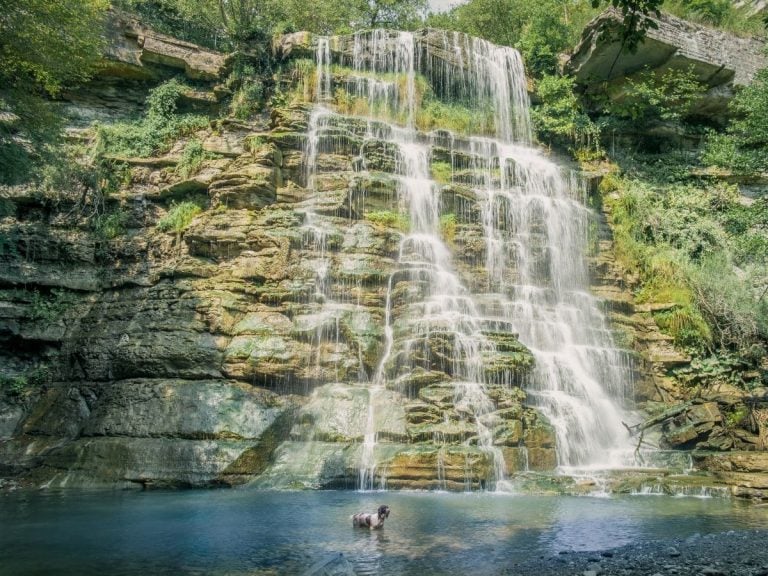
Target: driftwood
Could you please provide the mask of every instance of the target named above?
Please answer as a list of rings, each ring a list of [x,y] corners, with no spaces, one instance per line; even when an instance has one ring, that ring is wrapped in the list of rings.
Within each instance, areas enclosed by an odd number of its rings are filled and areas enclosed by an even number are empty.
[[[672,407],[659,414],[648,419],[643,422],[633,425],[629,425],[623,422],[622,423],[632,436],[636,435],[653,426],[661,423],[684,412],[691,407],[692,402],[685,402]]]

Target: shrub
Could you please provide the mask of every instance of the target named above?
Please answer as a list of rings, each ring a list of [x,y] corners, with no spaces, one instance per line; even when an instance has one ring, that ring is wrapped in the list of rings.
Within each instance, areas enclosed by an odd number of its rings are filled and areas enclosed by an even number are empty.
[[[98,136],[97,153],[124,156],[149,156],[166,150],[174,139],[207,126],[208,121],[207,117],[191,114],[179,114],[177,110],[179,101],[186,87],[177,80],[173,79],[162,84],[151,91],[147,99],[147,111],[141,119],[135,122],[99,126],[97,132]]]
[[[540,103],[532,109],[531,115],[537,135],[543,141],[564,147],[574,145],[591,149],[599,150],[599,129],[583,111],[574,91],[574,79],[570,77],[545,76],[536,84],[536,90]]]
[[[605,186],[604,200],[611,210],[617,256],[624,266],[638,272],[642,284],[636,295],[638,302],[655,302],[675,305],[669,310],[655,314],[655,319],[662,330],[673,336],[677,344],[702,351],[714,348],[736,351],[745,357],[754,359],[764,352],[768,334],[768,301],[764,298],[768,285],[768,242],[765,238],[768,227],[768,201],[742,205],[736,188],[725,185],[706,188],[678,185],[660,189],[635,181],[624,179]]]
[[[167,214],[157,222],[157,228],[164,232],[175,232],[179,234],[187,228],[197,214],[199,214],[202,210],[200,206],[192,202],[185,201],[178,204],[172,204]]]
[[[450,183],[452,179],[452,167],[450,162],[442,161],[436,161],[431,163],[431,174],[433,179],[438,182],[444,184]]]
[[[27,388],[29,384],[27,378],[23,375],[18,375],[14,376],[0,376],[0,389],[4,390],[9,396],[21,396]]]
[[[27,316],[31,320],[36,322],[53,323],[59,321],[68,306],[72,304],[75,300],[74,295],[66,290],[54,289],[48,295],[42,294],[36,290],[32,291]]]
[[[109,213],[96,215],[92,220],[92,226],[95,233],[103,240],[111,240],[124,234],[126,230],[126,225],[129,219],[128,214],[119,211]]]
[[[176,170],[183,178],[187,178],[196,173],[206,159],[214,158],[212,154],[204,150],[202,143],[199,139],[193,139],[185,146],[178,164]]]
[[[726,134],[710,134],[703,158],[706,163],[740,172],[753,172],[768,171],[768,68],[758,72],[752,84],[746,87],[734,97],[729,106],[734,115],[734,119],[729,126]]]
[[[697,78],[692,69],[686,70],[669,69],[661,74],[654,71],[645,71],[628,80],[621,97],[604,103],[604,111],[608,116],[635,122],[656,122],[661,121],[680,122],[695,113],[694,105],[707,89]]]

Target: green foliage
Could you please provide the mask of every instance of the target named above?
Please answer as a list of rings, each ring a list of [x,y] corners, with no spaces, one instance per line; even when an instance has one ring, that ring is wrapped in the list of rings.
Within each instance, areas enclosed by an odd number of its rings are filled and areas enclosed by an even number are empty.
[[[52,373],[49,367],[45,364],[41,364],[25,373],[10,375],[0,375],[0,391],[4,391],[8,396],[20,396],[31,389],[38,388],[50,384],[52,380]]]
[[[177,173],[184,178],[188,178],[197,172],[205,160],[213,158],[213,155],[204,149],[202,143],[199,139],[193,139],[188,142],[183,151],[176,169]]]
[[[402,29],[415,29],[420,23],[420,15],[429,3],[425,0],[372,0],[368,1],[352,0],[316,0],[312,3],[311,10],[307,9],[307,3],[303,0],[279,0],[285,22],[290,24],[290,28],[297,30],[306,30],[322,34],[347,33],[360,29],[379,27]]]
[[[735,2],[728,0],[667,0],[664,4],[664,9],[669,12],[685,19],[724,29],[736,34],[757,35],[764,32],[763,25],[759,18],[750,13],[749,3],[738,7]]]
[[[699,80],[692,70],[677,70],[671,69],[659,74],[653,71],[645,71],[628,80],[627,84],[619,98],[606,102],[603,111],[612,117],[638,124],[661,121],[680,122],[695,113],[694,105],[707,89]]]
[[[433,179],[437,182],[443,184],[451,183],[452,177],[452,167],[450,162],[444,161],[434,161],[431,165],[431,174]]]
[[[53,323],[58,321],[70,305],[76,301],[76,296],[71,292],[61,289],[54,289],[48,294],[43,294],[36,290],[32,291],[28,309],[27,310],[27,317],[32,321],[36,322]]]
[[[240,120],[248,120],[256,113],[262,110],[265,103],[265,87],[253,62],[241,55],[237,55],[233,69],[226,82],[226,86],[234,92],[230,105],[230,115]]]
[[[446,103],[430,97],[416,110],[414,122],[417,128],[423,131],[430,131],[436,129],[446,129],[457,133],[472,134],[483,134],[492,135],[495,131],[495,123],[493,111],[490,106],[486,106],[472,109],[457,103]]]
[[[114,212],[95,215],[91,221],[92,227],[96,235],[103,240],[112,240],[124,234],[126,230],[126,226],[129,218],[127,214],[119,210]]]
[[[457,218],[455,213],[451,213],[441,215],[439,223],[441,236],[448,242],[451,243],[455,240],[457,225]]]
[[[768,171],[768,69],[763,69],[757,73],[753,83],[743,89],[730,103],[730,108],[735,116],[725,134],[713,134],[709,136],[703,159],[706,163],[740,172],[755,172]]]
[[[552,144],[563,146],[575,144],[580,147],[590,149],[599,150],[599,129],[584,112],[574,92],[574,79],[570,77],[544,76],[537,82],[536,91],[540,102],[531,112],[532,119],[539,138]]]
[[[577,0],[569,3],[558,0],[541,0],[537,2],[526,0],[471,0],[457,6],[447,13],[430,15],[427,21],[429,26],[455,30],[483,38],[497,44],[517,47],[523,54],[529,73],[537,76],[556,73],[557,55],[573,46],[577,40],[584,25],[597,11],[592,8],[588,0]]]
[[[0,0],[0,85],[22,87],[30,92],[38,87],[51,95],[56,95],[63,87],[89,78],[100,56],[102,21],[108,3],[104,0],[27,0],[20,2],[13,0]]]
[[[410,222],[408,216],[399,212],[385,211],[373,211],[365,214],[365,218],[369,221],[377,225],[395,229],[406,233],[410,227]]]
[[[668,310],[657,313],[655,318],[660,327],[675,338],[678,344],[699,350],[712,349],[735,350],[748,357],[760,357],[768,340],[768,303],[764,297],[768,282],[768,243],[763,240],[768,224],[768,204],[761,202],[748,206],[742,205],[736,188],[728,186],[711,186],[675,185],[657,188],[636,180],[618,180],[601,187],[611,211],[617,255],[624,266],[637,271],[642,281],[637,301],[672,305]]]
[[[207,126],[208,118],[191,114],[179,114],[177,110],[179,101],[186,87],[177,80],[173,79],[162,84],[151,91],[147,99],[147,110],[143,118],[136,122],[99,126],[98,131],[98,139],[97,150],[102,154],[121,156],[149,156],[166,150],[176,138]]]
[[[57,95],[62,89],[86,80],[93,72],[99,59],[102,43],[102,19],[108,4],[105,0],[0,0],[0,167],[0,184],[17,184],[35,177],[37,169],[55,156],[62,123],[55,110],[45,97]]]
[[[23,394],[28,387],[29,383],[25,375],[16,375],[14,376],[0,376],[0,390],[3,390],[7,394],[11,396],[19,396]]]
[[[187,228],[197,214],[202,211],[201,206],[192,202],[186,201],[178,204],[173,204],[166,215],[158,221],[157,228],[164,232],[174,232],[179,234]]]

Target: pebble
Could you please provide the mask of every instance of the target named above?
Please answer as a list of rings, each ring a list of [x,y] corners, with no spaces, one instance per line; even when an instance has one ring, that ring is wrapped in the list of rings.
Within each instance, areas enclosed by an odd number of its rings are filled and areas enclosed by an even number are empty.
[[[678,557],[682,554],[674,547],[670,547],[665,550],[665,551],[668,556],[673,557]]]
[[[700,573],[703,576],[725,576],[725,572],[713,566],[709,566],[702,569]]]

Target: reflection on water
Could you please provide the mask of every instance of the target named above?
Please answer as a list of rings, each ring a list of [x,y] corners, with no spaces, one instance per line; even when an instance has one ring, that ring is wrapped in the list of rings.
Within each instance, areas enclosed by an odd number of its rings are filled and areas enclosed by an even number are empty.
[[[330,553],[342,553],[352,564],[356,574],[495,574],[515,563],[568,550],[602,550],[638,541],[768,526],[768,509],[719,499],[648,497],[604,498],[543,497],[478,494],[312,492],[261,492],[239,490],[212,492],[126,493],[45,493],[0,495],[0,548],[3,552],[0,574],[105,574],[120,575],[209,574],[232,575],[299,574]],[[390,505],[393,511],[383,531],[352,529],[350,515],[358,511],[374,511],[381,502]]]

